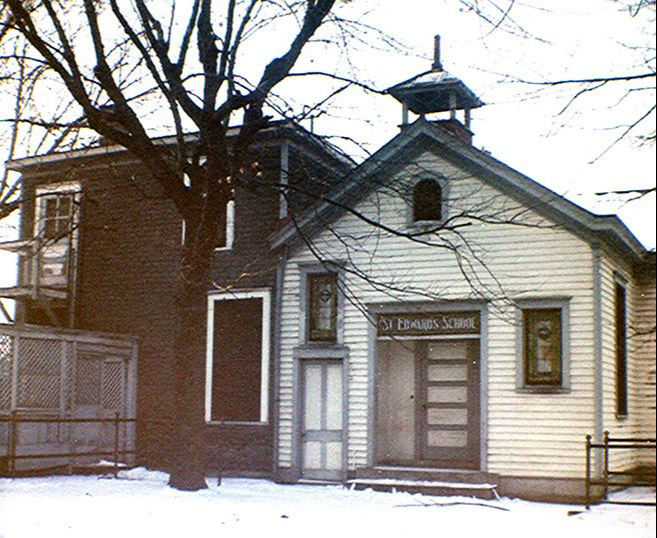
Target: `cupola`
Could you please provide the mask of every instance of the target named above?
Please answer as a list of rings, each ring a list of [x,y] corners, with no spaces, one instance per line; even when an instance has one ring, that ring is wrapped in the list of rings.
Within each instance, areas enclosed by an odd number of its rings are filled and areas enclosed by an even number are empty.
[[[443,69],[441,58],[441,37],[436,35],[434,62],[431,70],[423,73],[388,89],[387,92],[403,104],[402,127],[409,123],[409,113],[412,112],[422,117],[449,112],[449,119],[439,119],[434,121],[470,143],[472,138],[471,125],[471,110],[485,105],[461,80]],[[463,123],[457,117],[458,111],[463,111]]]

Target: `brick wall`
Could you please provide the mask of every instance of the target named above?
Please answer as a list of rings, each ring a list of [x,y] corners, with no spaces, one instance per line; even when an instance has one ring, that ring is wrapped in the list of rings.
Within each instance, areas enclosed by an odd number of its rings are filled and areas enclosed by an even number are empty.
[[[79,245],[80,255],[75,308],[76,328],[139,336],[138,407],[138,459],[140,463],[166,469],[169,464],[170,419],[174,402],[173,346],[175,335],[175,301],[182,229],[182,223],[174,208],[140,165],[122,162],[115,156],[84,161],[78,160],[41,169],[32,179],[27,175],[24,182],[28,190],[36,184],[78,180],[83,186]],[[275,299],[277,259],[271,255],[268,239],[279,227],[279,195],[271,189],[243,188],[236,193],[235,241],[231,251],[216,251],[210,289],[229,287],[235,289],[270,288]],[[206,427],[208,470],[222,469],[232,474],[267,475],[271,474],[273,433],[270,425],[226,425]],[[280,145],[270,142],[259,155],[254,155],[272,183],[278,182]],[[26,237],[32,233],[33,209],[28,203],[23,210],[23,231]],[[316,180],[316,170],[304,161],[302,170],[291,171],[295,178],[306,176],[310,182]],[[25,320],[40,323],[48,322],[37,308],[27,306]],[[205,370],[205,356],[199,358],[198,367]],[[273,394],[273,363],[270,375],[270,394]],[[295,158],[291,166],[299,169],[301,160]]]

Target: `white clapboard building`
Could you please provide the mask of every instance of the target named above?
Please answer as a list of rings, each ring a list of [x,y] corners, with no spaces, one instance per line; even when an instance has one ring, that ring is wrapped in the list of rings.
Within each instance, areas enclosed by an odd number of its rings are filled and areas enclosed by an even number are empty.
[[[607,430],[613,437],[655,438],[655,260],[616,217],[593,215],[473,146],[470,128],[471,110],[483,104],[463,82],[443,70],[438,53],[432,70],[389,90],[404,105],[404,121],[400,133],[347,177],[333,195],[297,217],[271,239],[284,261],[280,270],[275,333],[278,344],[275,378],[275,455],[278,480],[351,481],[357,485],[424,486],[466,494],[495,488],[499,494],[546,499],[574,499],[583,496],[587,435],[600,442]],[[611,467],[618,472],[655,468],[654,451],[627,450],[615,455]],[[601,458],[595,454],[592,472],[601,472]]]

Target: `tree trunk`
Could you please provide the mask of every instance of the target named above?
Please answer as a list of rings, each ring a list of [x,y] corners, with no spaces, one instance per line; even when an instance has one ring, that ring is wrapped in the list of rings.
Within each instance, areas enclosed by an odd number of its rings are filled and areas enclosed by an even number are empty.
[[[206,333],[206,290],[200,291],[197,286],[182,282],[178,302],[178,330],[174,344],[175,360],[175,407],[174,411],[172,465],[169,482],[170,486],[183,491],[196,491],[207,488],[205,477],[205,465],[206,461],[204,437],[205,424],[204,409],[205,351]]]
[[[176,398],[174,411],[172,464],[169,485],[179,490],[194,491],[207,488],[205,477],[206,458],[205,447],[205,375],[207,315],[207,292],[216,232],[216,220],[211,219],[214,225],[204,224],[201,219],[195,223],[188,223],[186,237],[182,255],[178,295],[178,328],[174,345],[175,361]]]

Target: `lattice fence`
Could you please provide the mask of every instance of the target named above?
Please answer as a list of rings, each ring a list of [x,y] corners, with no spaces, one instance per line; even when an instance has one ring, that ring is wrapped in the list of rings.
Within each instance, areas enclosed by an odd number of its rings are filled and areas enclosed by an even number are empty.
[[[0,412],[9,411],[11,407],[11,392],[13,368],[12,368],[14,352],[13,337],[6,335],[0,334]]]
[[[0,421],[0,463],[10,447],[8,419],[19,429],[12,449],[20,471],[69,465],[72,457],[77,464],[90,464],[99,459],[91,454],[104,453],[116,444],[116,427],[113,421],[117,415],[124,419],[134,419],[136,396],[136,345],[134,340],[127,337],[70,331],[55,330],[43,327],[0,325],[0,417],[4,416],[4,422]],[[129,420],[121,423],[120,432],[120,449],[127,453],[135,449],[135,424]],[[76,454],[67,459],[60,454]]]
[[[62,398],[63,392],[66,388],[66,380],[63,375],[67,357],[64,353],[64,346],[62,341],[27,338],[20,338],[18,360],[18,388],[17,407],[26,409],[60,410],[63,406]]]
[[[92,357],[83,357],[78,360],[75,375],[75,384],[76,388],[75,395],[75,404],[78,406],[95,406],[100,404],[101,388],[101,370],[102,362]]]
[[[134,402],[134,387],[130,387],[129,378],[134,359],[133,344],[125,345],[93,340],[86,336],[81,342],[71,337],[48,336],[47,332],[38,335],[34,329],[23,334],[17,329],[10,330],[7,326],[0,326],[0,412],[5,413],[14,410],[52,413],[68,416],[81,409],[85,417],[92,413],[119,412],[125,416],[130,402]]]
[[[102,370],[101,397],[101,401],[103,409],[108,410],[114,410],[119,411],[124,406],[125,382],[125,367],[123,362],[110,360],[104,362]]]

